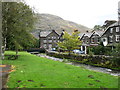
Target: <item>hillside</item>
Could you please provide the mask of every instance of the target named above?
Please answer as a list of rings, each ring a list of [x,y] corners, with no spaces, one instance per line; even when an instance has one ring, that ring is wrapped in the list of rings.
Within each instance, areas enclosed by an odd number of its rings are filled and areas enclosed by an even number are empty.
[[[38,34],[39,30],[37,29],[44,30],[56,30],[56,32],[60,34],[61,33],[63,29],[69,33],[73,32],[73,30],[77,29],[78,30],[82,33],[88,31],[90,31],[90,29],[82,25],[75,23],[74,22],[65,20],[60,17],[54,15],[48,14],[36,14],[37,20],[37,22],[35,24],[35,30],[34,28],[33,33],[36,37],[37,35],[35,34]]]

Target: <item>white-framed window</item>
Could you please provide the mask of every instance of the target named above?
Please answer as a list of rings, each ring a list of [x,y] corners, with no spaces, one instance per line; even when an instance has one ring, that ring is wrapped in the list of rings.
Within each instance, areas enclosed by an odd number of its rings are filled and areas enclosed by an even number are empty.
[[[120,41],[120,35],[116,35],[116,42]]]
[[[54,39],[53,35],[52,38],[53,39]]]
[[[56,43],[56,40],[53,41]]]
[[[110,28],[110,33],[113,33],[113,28]]]
[[[48,37],[49,40],[51,37]]]
[[[56,39],[56,37],[53,38]]]
[[[116,27],[116,32],[119,32],[119,27]]]
[[[109,42],[113,42],[113,36],[109,36]]]
[[[52,40],[49,40],[49,43],[52,43]]]
[[[47,48],[47,46],[48,45],[44,44],[44,48]]]
[[[46,41],[48,40],[43,40],[44,43],[48,42]]]
[[[53,48],[52,47],[52,44],[49,44],[49,49]]]

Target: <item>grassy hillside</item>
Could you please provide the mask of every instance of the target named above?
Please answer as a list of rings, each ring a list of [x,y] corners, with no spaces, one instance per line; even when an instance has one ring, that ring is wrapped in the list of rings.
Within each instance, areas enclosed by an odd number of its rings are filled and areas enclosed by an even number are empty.
[[[61,33],[63,29],[67,31],[69,33],[71,33],[76,29],[80,31],[82,34],[82,32],[91,31],[91,29],[90,29],[85,26],[75,23],[74,22],[65,20],[58,16],[53,15],[49,14],[36,14],[37,20],[37,22],[35,24],[35,28],[32,33],[33,33],[36,35],[34,36],[39,36],[37,35],[36,34],[38,34],[39,30],[36,29],[45,30],[53,30],[53,29],[57,31],[57,33],[61,34],[59,33]]]

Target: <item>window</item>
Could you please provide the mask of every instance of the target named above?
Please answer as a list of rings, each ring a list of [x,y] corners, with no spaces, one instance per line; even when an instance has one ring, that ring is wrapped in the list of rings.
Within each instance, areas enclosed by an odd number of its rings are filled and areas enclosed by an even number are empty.
[[[94,43],[94,38],[93,39],[92,37],[91,42]]]
[[[100,42],[100,38],[97,38],[97,42]]]
[[[49,44],[49,49],[53,48],[52,47],[52,44]]]
[[[52,39],[54,38],[53,36]]]
[[[120,41],[120,35],[116,35],[116,42]]]
[[[48,42],[46,41],[48,40],[43,40],[44,43]]]
[[[119,27],[116,27],[116,32],[119,32]]]
[[[56,43],[56,40],[53,41]]]
[[[113,33],[113,28],[110,28],[110,33]]]
[[[56,37],[53,38],[56,39]]]
[[[48,47],[46,46],[48,45],[44,44],[44,48]]]
[[[51,37],[48,37],[49,40]]]
[[[113,36],[109,36],[109,42],[113,42]]]
[[[52,40],[49,40],[49,43],[52,43]]]

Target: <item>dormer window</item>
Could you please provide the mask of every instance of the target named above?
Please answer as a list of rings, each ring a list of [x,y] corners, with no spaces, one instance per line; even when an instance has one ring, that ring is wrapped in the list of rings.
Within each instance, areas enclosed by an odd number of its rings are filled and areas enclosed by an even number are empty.
[[[116,27],[116,32],[119,32],[119,27]]]
[[[113,28],[110,28],[110,33],[113,33]]]

